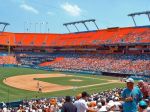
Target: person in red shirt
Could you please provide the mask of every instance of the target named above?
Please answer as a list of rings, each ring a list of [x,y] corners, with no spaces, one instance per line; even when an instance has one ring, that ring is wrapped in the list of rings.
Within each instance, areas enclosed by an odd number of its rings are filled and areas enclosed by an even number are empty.
[[[150,97],[150,85],[147,85],[149,84],[143,81],[144,80],[139,80],[138,82],[138,86],[143,94],[143,98],[147,98]]]

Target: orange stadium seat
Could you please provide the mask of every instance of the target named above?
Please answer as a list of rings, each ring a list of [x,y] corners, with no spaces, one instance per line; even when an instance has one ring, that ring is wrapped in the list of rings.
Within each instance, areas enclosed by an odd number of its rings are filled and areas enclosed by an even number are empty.
[[[125,36],[128,35],[131,30],[131,28],[122,28],[124,29],[119,29],[114,37],[113,36],[112,43],[118,43],[125,42]]]
[[[91,45],[96,45],[104,43],[101,41],[103,37],[104,34],[105,36],[106,31],[104,30],[99,30],[93,35],[92,36],[92,37],[89,41]]]
[[[147,29],[143,28],[133,28],[129,35],[125,38],[125,41],[128,43],[134,43],[138,42],[138,38],[139,38],[141,33],[142,33]]]
[[[23,36],[21,33],[15,33],[14,35],[16,43],[16,45],[21,45]]]
[[[3,45],[8,45],[8,44],[12,45],[31,46],[61,46],[59,47],[66,46],[74,46],[91,45],[108,44],[123,43],[127,43],[148,42],[150,41],[149,37],[150,33],[149,28],[136,28],[129,27],[125,28],[109,29],[100,30],[92,32],[77,33],[63,34],[43,34],[25,33],[6,33],[6,32],[0,35],[1,39],[0,43]],[[10,44],[9,42],[10,40]]]
[[[48,35],[42,34],[35,34],[35,37],[34,42],[35,46],[42,46],[46,45],[46,43],[44,44],[45,39],[49,36]]]
[[[56,46],[57,44],[57,39],[61,36],[58,34],[49,34],[46,42],[46,46]]]
[[[30,46],[33,46],[34,45],[34,41],[33,43],[35,37],[34,34],[20,33],[21,34],[17,33],[15,34],[16,42],[18,45]]]
[[[107,43],[111,43],[111,41],[110,37],[114,36],[116,33],[117,32],[112,29],[108,29],[110,30],[107,30],[103,36],[102,41],[102,42]]]

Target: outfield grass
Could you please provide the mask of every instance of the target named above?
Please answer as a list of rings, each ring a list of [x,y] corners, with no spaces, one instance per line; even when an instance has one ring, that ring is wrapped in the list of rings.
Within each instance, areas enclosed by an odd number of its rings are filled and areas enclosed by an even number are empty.
[[[41,93],[29,91],[19,89],[11,87],[6,85],[2,82],[5,78],[18,75],[33,74],[38,74],[57,73],[59,72],[54,72],[39,70],[35,69],[23,68],[7,67],[9,68],[4,67],[0,67],[0,102],[3,101],[7,101],[5,102],[11,101],[24,99],[33,98],[49,97],[56,96],[74,95],[75,95],[83,91],[86,91],[90,93],[102,91],[109,89],[111,89],[117,87],[124,87],[124,84],[122,84],[114,83],[97,86],[92,87],[78,88],[75,90],[71,89],[69,90],[65,90],[56,92],[46,93]],[[52,79],[40,79],[38,80],[43,80],[47,82],[55,83],[59,84],[58,83],[62,85],[66,85],[67,83],[70,85],[79,85],[77,86],[88,85],[98,83],[103,83],[103,81],[105,82],[109,79],[110,80],[115,77],[108,77],[98,76],[94,76],[96,78],[100,78],[98,79],[93,79],[93,76],[91,75],[75,74],[77,76],[84,76],[89,77],[91,78],[86,78],[80,77],[81,81],[82,79],[84,83],[80,82],[82,83],[76,82],[74,83],[67,81],[71,79],[65,78],[67,79],[64,79],[60,78],[58,81],[58,78],[54,80],[54,78]],[[102,79],[106,79],[106,80],[100,80]],[[72,75],[71,72],[70,74]],[[65,83],[62,83],[63,82]]]

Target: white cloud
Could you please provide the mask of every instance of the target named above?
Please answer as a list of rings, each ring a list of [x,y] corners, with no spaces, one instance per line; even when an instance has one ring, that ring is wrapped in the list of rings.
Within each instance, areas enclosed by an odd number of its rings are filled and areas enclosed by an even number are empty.
[[[20,7],[25,10],[31,12],[35,13],[36,14],[40,13],[39,12],[38,10],[31,6],[26,4],[21,4]]]
[[[61,5],[61,9],[62,7],[69,15],[74,16],[80,16],[81,15],[81,11],[82,11],[78,5],[74,4],[69,4],[67,1],[65,4]]]

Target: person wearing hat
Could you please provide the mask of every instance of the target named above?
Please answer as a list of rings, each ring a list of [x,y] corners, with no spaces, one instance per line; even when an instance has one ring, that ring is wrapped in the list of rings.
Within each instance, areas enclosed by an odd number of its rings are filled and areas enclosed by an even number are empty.
[[[77,109],[73,104],[71,100],[71,97],[70,96],[66,96],[65,101],[65,102],[62,107],[61,112],[77,112]]]
[[[126,81],[126,85],[127,87],[123,90],[122,94],[122,98],[124,102],[123,105],[123,112],[136,112],[137,110],[137,106],[138,102],[142,99],[143,96],[142,93],[138,87],[134,87],[134,80],[132,78],[128,78]]]
[[[110,112],[114,112],[115,108],[115,103],[111,100],[110,100],[106,107],[107,111]]]
[[[89,95],[88,93],[84,91],[83,93],[82,91],[82,97],[76,102],[74,104],[77,108],[77,112],[85,112],[90,111],[95,112],[97,111],[93,109],[88,107],[86,100],[87,102]]]
[[[138,111],[139,112],[147,112],[147,108],[148,106],[146,102],[142,100],[142,101],[139,102]]]

